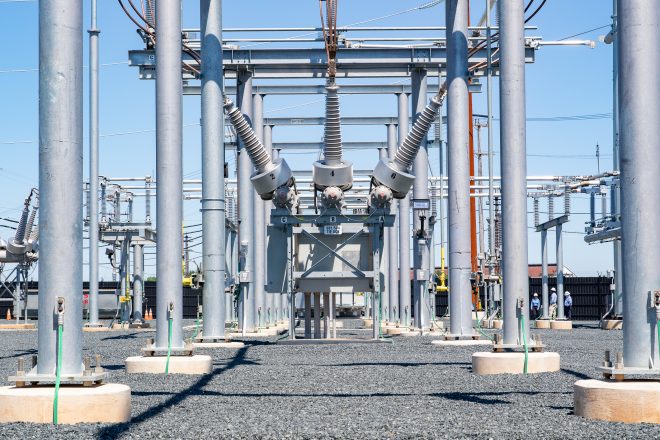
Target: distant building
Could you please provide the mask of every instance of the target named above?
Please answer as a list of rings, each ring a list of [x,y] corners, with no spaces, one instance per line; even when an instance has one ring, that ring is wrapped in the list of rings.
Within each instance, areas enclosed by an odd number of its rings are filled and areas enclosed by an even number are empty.
[[[528,269],[528,276],[531,278],[540,278],[542,273],[542,264],[529,264]],[[548,277],[556,277],[557,273],[557,264],[548,264]],[[565,266],[563,268],[563,273],[565,277],[575,277],[575,273]]]

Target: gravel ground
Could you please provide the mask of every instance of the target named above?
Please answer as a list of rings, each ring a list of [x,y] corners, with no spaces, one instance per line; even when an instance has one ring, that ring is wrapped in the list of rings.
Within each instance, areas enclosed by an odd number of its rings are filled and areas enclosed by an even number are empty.
[[[91,353],[102,353],[105,365],[112,373],[110,381],[129,385],[132,390],[132,420],[130,424],[61,426],[18,424],[0,425],[0,438],[97,438],[319,438],[578,438],[660,438],[660,425],[629,425],[585,420],[572,414],[573,402],[572,385],[578,379],[598,377],[593,367],[601,360],[605,349],[621,350],[622,333],[601,331],[593,324],[582,324],[570,333],[539,329],[549,350],[561,353],[562,372],[524,376],[477,376],[471,373],[471,353],[484,348],[435,348],[428,337],[397,338],[390,344],[371,344],[312,346],[286,346],[271,344],[276,338],[248,341],[245,348],[238,350],[198,350],[214,357],[214,372],[205,376],[174,376],[126,375],[123,368],[124,358],[137,354],[150,332],[123,331],[84,334],[84,345]],[[0,377],[5,378],[15,370],[17,356],[29,356],[36,347],[36,332],[8,332],[0,332]],[[362,335],[368,338],[369,331],[344,330],[337,336]]]

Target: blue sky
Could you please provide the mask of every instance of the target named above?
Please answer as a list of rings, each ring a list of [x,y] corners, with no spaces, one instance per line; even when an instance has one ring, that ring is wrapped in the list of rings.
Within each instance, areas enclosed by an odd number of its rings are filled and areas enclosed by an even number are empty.
[[[2,160],[0,167],[0,217],[17,218],[24,198],[38,180],[38,71],[38,5],[36,1],[0,1],[0,35],[2,59],[0,63],[0,148]],[[141,176],[155,174],[154,82],[138,80],[136,69],[127,66],[127,50],[143,48],[142,42],[115,0],[99,0],[98,13],[100,35],[101,174],[107,176]],[[612,47],[599,42],[594,50],[584,47],[543,47],[536,53],[536,63],[527,67],[527,112],[529,117],[547,117],[610,113],[612,108]],[[527,131],[528,175],[582,175],[596,172],[595,145],[601,146],[601,170],[611,169],[612,133],[610,118],[582,121],[554,122],[529,122]],[[310,27],[319,25],[317,0],[225,0],[223,10],[225,27]],[[529,23],[539,28],[527,34],[555,40],[610,24],[612,4],[611,0],[549,0],[539,14]],[[565,264],[580,275],[591,275],[611,269],[611,245],[586,245],[580,233],[568,233],[565,240]],[[340,3],[339,23],[343,25],[388,15],[427,3],[423,0],[345,0]],[[201,178],[198,97],[184,97],[184,177]],[[297,97],[267,97],[265,103],[266,116],[323,115],[322,97]],[[396,116],[395,97],[342,97],[342,114],[350,117],[368,113],[378,116]],[[444,4],[369,23],[381,26],[444,26]],[[322,128],[276,128],[274,142],[320,140]],[[386,131],[379,127],[346,127],[343,140],[385,141]],[[199,10],[197,1],[183,0],[184,28],[199,28]],[[377,151],[349,155],[358,168],[370,168],[376,163]],[[184,203],[186,224],[199,222],[199,201],[192,200]],[[316,153],[290,156],[295,169],[310,169]],[[530,262],[540,262],[540,236],[530,231]],[[565,229],[570,232],[581,232],[588,215],[575,214]],[[588,212],[588,196],[574,196],[573,210],[577,213]],[[472,18],[475,22],[484,11],[485,0],[472,0]],[[475,113],[485,113],[485,94],[475,96]],[[575,38],[596,40],[609,29],[601,29]],[[432,174],[438,174],[437,150],[430,152]],[[147,255],[147,275],[155,271],[153,255]],[[497,84],[495,80],[494,114],[498,117]],[[85,1],[85,30],[89,23],[89,2]],[[85,32],[84,66],[87,66],[87,36]],[[107,280],[111,277],[105,265],[100,275]],[[87,112],[85,108],[85,149],[87,145]],[[499,134],[495,131],[495,150],[499,152]],[[6,238],[12,231],[2,228],[0,234]],[[486,134],[484,130],[482,146],[486,149]],[[233,163],[233,153],[227,156]]]

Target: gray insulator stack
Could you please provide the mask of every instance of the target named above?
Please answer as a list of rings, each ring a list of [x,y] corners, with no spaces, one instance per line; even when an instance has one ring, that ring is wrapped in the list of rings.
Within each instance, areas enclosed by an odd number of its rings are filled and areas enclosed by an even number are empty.
[[[401,171],[406,171],[410,169],[421,146],[422,141],[425,139],[432,124],[442,103],[442,99],[439,95],[435,95],[431,100],[424,110],[417,118],[406,138],[402,144],[398,149],[394,158],[393,162],[398,165]]]
[[[571,211],[571,194],[567,187],[564,196],[564,214],[566,215],[570,215]]]
[[[25,235],[28,219],[29,213],[30,199],[31,195],[25,200],[24,207],[20,220],[16,229],[14,240],[15,243],[20,244],[24,242]]]
[[[254,131],[247,121],[244,116],[231,100],[225,99],[224,107],[230,120],[236,131],[238,136],[242,142],[246,151],[258,173],[262,173],[268,170],[272,163],[271,158],[267,151],[261,142],[256,136]]]
[[[326,107],[325,112],[326,116],[324,134],[324,157],[326,165],[337,165],[341,164],[342,156],[342,144],[340,120],[340,106],[338,93],[339,87],[335,84],[334,77],[328,80],[326,88]]]
[[[548,198],[548,220],[552,220],[554,217],[554,199],[552,195],[549,195]]]
[[[33,206],[26,226],[26,230],[24,236],[23,241],[26,241],[31,239],[33,234],[34,220],[35,221],[38,209],[38,198]]]
[[[534,226],[538,226],[540,223],[539,203],[538,197],[533,199],[534,217]]]

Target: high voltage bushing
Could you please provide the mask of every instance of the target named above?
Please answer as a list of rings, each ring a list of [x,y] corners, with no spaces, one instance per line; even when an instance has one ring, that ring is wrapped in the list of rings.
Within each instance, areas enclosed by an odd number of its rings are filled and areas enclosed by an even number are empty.
[[[566,188],[564,196],[564,214],[568,216],[571,212],[571,194],[568,188]]]
[[[551,220],[554,218],[554,198],[552,194],[548,196],[548,219]]]
[[[403,199],[409,191],[416,177],[409,172],[411,168],[415,158],[421,146],[422,141],[424,141],[442,103],[446,92],[444,85],[438,94],[432,98],[424,110],[417,118],[410,131],[404,141],[397,150],[393,160],[381,159],[375,168],[372,178],[375,187],[383,186],[392,191],[392,198]],[[377,203],[381,201],[380,199],[374,200],[372,196],[372,201]]]
[[[294,186],[292,173],[288,165],[284,159],[278,159],[274,161],[240,111],[231,100],[225,97],[225,101],[224,108],[242,143],[256,170],[256,171],[251,177],[251,181],[255,189],[263,200],[273,200],[275,192],[281,187],[287,187],[286,194],[290,193],[288,189]],[[278,196],[275,201],[276,205],[281,200]]]
[[[326,87],[326,100],[324,138],[324,160],[316,161],[313,166],[313,181],[316,189],[323,191],[322,200],[333,205],[339,202],[334,201],[338,196],[337,191],[331,190],[329,194],[325,194],[328,188],[336,187],[342,191],[350,190],[353,183],[353,166],[351,162],[342,160],[342,144],[340,120],[339,88],[335,83],[334,78],[329,78]],[[340,199],[344,197],[339,194]]]
[[[537,197],[533,199],[534,217],[534,225],[535,227],[539,225],[540,223],[539,205],[539,201]]]

